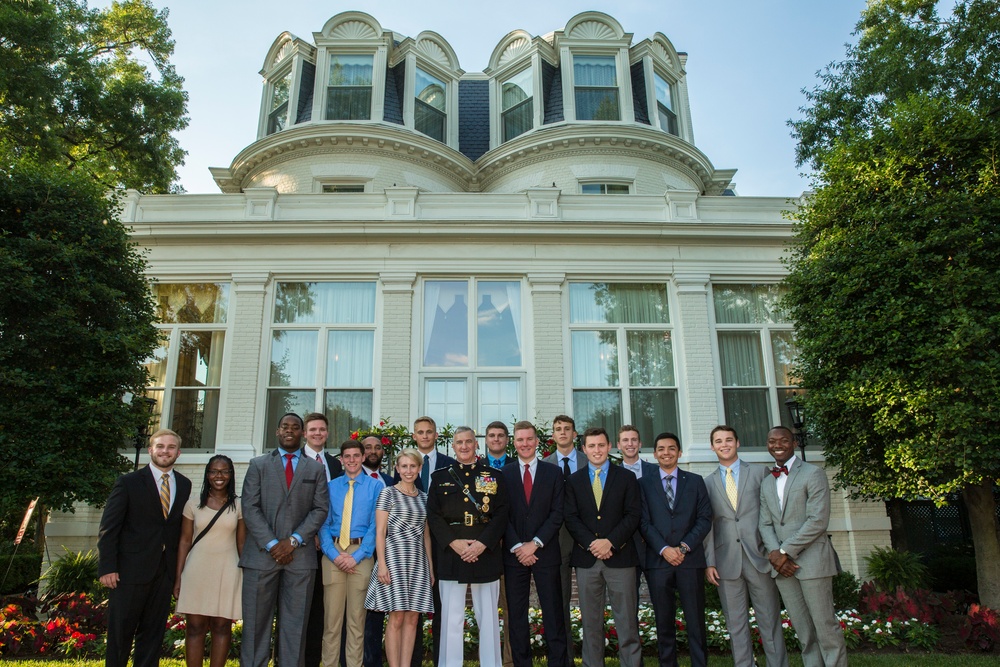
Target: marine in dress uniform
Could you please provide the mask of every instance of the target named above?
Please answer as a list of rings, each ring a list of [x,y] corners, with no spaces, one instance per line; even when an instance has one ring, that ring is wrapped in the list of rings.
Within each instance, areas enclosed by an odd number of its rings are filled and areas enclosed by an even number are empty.
[[[501,539],[507,527],[508,515],[507,492],[499,471],[476,459],[476,438],[472,429],[461,427],[456,430],[453,440],[457,463],[433,472],[427,503],[428,522],[434,543],[434,564],[442,602],[439,664],[445,667],[461,667],[464,653],[464,619],[466,591],[471,586],[474,611],[479,629],[479,662],[482,667],[501,667],[498,612],[499,580],[503,570]]]

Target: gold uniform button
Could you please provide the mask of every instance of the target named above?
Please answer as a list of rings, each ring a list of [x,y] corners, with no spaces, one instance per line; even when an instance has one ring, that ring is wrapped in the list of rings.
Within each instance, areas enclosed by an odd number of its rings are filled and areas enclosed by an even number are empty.
[[[464,503],[465,502],[469,502],[468,498],[463,498]]]
[[[469,485],[467,484],[465,485],[464,486],[465,489],[469,489]]]
[[[597,515],[597,519],[599,520],[601,519],[601,515]]]

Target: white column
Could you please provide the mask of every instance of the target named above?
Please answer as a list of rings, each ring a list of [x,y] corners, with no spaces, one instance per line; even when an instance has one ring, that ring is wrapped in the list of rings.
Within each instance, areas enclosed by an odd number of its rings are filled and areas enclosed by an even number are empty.
[[[391,419],[392,423],[410,424],[411,391],[417,381],[416,369],[413,363],[412,352],[414,348],[413,315],[413,288],[416,273],[386,273],[380,274],[382,289],[382,306],[381,327],[382,333],[381,352],[376,354],[380,364],[379,380],[375,388],[376,395],[374,403],[379,413],[373,416],[377,419],[384,417]]]
[[[556,414],[571,413],[572,407],[567,389],[564,359],[567,324],[563,316],[563,305],[562,292],[566,275],[561,273],[529,273],[527,277],[532,297],[532,326],[527,328],[533,333],[533,369],[529,376],[534,378],[534,386],[528,390],[528,413],[525,418],[535,421],[549,422]]]

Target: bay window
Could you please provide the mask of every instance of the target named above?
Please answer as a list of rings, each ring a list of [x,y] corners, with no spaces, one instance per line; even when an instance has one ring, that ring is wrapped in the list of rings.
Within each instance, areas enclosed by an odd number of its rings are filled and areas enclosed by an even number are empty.
[[[327,90],[326,120],[369,120],[371,116],[374,55],[361,55],[331,54],[330,59]]]
[[[573,60],[574,89],[577,120],[617,121],[621,118],[616,60],[614,56],[594,56],[574,55]]]

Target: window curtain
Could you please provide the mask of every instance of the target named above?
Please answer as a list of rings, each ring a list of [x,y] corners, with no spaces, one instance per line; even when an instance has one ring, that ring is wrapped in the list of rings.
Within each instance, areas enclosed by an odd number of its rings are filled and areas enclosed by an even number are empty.
[[[573,387],[618,387],[618,352],[614,337],[614,332],[586,331],[573,331],[571,335],[572,349]]]
[[[665,286],[658,284],[572,283],[570,287],[570,315],[572,323],[667,323],[669,319]]]
[[[269,385],[277,387],[316,387],[317,347],[318,331],[307,331],[277,330],[272,333],[272,344]]]
[[[372,386],[372,376],[374,331],[329,331],[326,379],[326,387],[349,388],[366,388]]]
[[[717,324],[752,323],[774,323],[786,321],[786,317],[779,306],[779,301],[785,291],[780,285],[772,284],[761,285],[747,284],[731,284],[729,285],[716,285],[713,289],[716,320]]]
[[[627,336],[630,387],[670,387],[675,385],[675,380],[673,362],[672,343],[669,339],[669,331],[628,331]]]
[[[734,387],[761,386],[765,384],[764,366],[762,357],[759,332],[753,331],[744,332],[740,331],[719,332],[719,344],[723,387]]]

